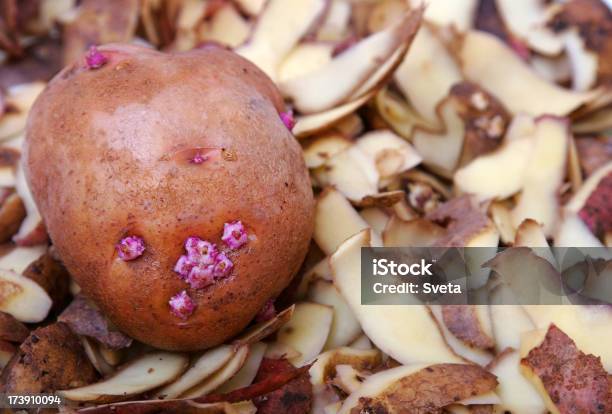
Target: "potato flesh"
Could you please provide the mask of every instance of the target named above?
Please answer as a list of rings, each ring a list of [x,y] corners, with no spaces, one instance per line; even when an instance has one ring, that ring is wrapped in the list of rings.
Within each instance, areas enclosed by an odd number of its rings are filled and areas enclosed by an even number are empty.
[[[331,306],[314,303],[303,302],[297,305],[292,319],[279,331],[277,340],[281,343],[288,345],[296,349],[301,355],[290,360],[294,365],[299,367],[304,365],[314,359],[323,349],[332,325],[333,315],[333,309]]]
[[[8,313],[15,317],[19,321],[28,323],[39,322],[45,319],[50,310],[52,305],[52,301],[48,294],[35,282],[21,275],[14,272],[4,270],[0,272],[0,311]]]
[[[460,55],[467,78],[478,83],[495,95],[510,110],[514,113],[525,112],[532,115],[549,114],[563,116],[569,113],[588,101],[592,99],[592,92],[580,93],[569,91],[548,83],[541,79],[506,46],[491,35],[479,32],[470,32],[465,39]],[[529,96],[539,96],[539,99],[530,99]]]

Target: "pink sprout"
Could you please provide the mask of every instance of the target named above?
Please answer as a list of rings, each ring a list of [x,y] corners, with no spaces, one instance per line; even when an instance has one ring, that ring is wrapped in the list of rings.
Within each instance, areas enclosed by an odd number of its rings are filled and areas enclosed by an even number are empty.
[[[139,257],[144,253],[145,249],[145,245],[143,239],[137,236],[129,236],[124,238],[115,246],[118,254],[119,258],[125,261],[130,261],[135,259]]]
[[[231,249],[234,250],[239,248],[248,242],[248,238],[247,233],[245,228],[241,221],[233,221],[235,222],[225,223],[224,225],[224,229],[222,237],[223,242]]]
[[[194,312],[196,305],[184,289],[183,291],[172,297],[169,301],[170,308],[172,313],[176,316],[182,319],[186,319]]]
[[[186,280],[192,288],[197,289],[204,288],[214,283],[215,278],[214,277],[214,265],[210,265],[198,264],[191,269],[186,279]]]
[[[96,46],[91,46],[88,51],[85,57],[88,70],[89,69],[97,69],[105,65],[108,60],[106,56],[100,52],[98,50]]]
[[[233,268],[233,263],[224,253],[220,253],[216,258],[216,261],[214,267],[213,273],[216,280],[226,277],[230,274]]]
[[[203,240],[197,237],[189,237],[185,242],[185,249],[187,252],[189,259],[200,264],[213,264],[218,253],[217,246],[213,243]]]
[[[262,308],[258,313],[255,318],[256,322],[264,322],[269,320],[275,317],[276,315],[276,310],[274,306],[274,299],[271,299],[266,302]]]
[[[280,117],[282,121],[289,131],[292,131],[294,127],[296,122],[293,115],[293,110],[288,110],[290,111],[282,112],[280,113]]]
[[[189,258],[190,257],[186,255],[182,255],[175,264],[174,271],[180,275],[182,279],[186,279],[193,267],[197,265],[197,263]]]
[[[208,156],[205,156],[198,152],[189,162],[193,164],[201,164],[207,160],[208,160]]]

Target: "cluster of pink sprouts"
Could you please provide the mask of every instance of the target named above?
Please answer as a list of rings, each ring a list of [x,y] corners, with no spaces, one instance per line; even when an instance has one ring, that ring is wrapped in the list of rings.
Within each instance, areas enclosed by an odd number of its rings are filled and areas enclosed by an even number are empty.
[[[174,271],[193,289],[202,289],[212,284],[216,281],[227,277],[231,274],[234,264],[224,251],[220,251],[215,243],[195,237],[188,237],[184,244],[186,254],[180,256],[174,267]],[[237,250],[248,242],[248,235],[244,226],[241,221],[225,222],[221,239],[228,251]],[[145,243],[141,237],[132,235],[122,238],[115,247],[119,258],[124,261],[131,261],[141,257],[145,250]],[[173,314],[182,319],[187,319],[194,311],[196,307],[195,303],[185,289],[171,298],[168,303]],[[270,318],[270,314],[274,315],[274,308],[272,303],[266,305],[261,318]]]
[[[215,243],[192,236],[186,239],[184,244],[185,254],[181,255],[174,266],[174,271],[193,289],[203,289],[221,279],[228,277],[231,273],[234,265],[226,253],[220,250]],[[225,223],[221,239],[229,251],[238,249],[248,242],[248,236],[245,228],[241,221]],[[184,302],[175,300],[178,295],[171,299],[169,303],[172,311],[177,316],[180,312],[174,308]],[[180,294],[189,297],[185,291]]]

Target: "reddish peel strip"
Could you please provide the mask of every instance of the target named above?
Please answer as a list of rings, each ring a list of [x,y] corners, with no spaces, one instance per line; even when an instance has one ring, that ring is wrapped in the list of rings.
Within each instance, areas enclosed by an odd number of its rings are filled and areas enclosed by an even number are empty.
[[[209,403],[226,401],[229,402],[236,402],[253,399],[272,392],[279,389],[293,380],[300,376],[308,373],[311,365],[307,365],[296,369],[292,365],[290,370],[286,366],[266,373],[265,378],[258,381],[251,385],[225,394],[213,394],[195,399],[198,402]],[[269,364],[271,360],[264,359],[261,365]],[[257,376],[261,377],[262,372],[260,371]],[[287,362],[286,360],[278,360]]]
[[[129,236],[124,238],[116,245],[116,249],[119,257],[121,260],[128,261],[135,260],[143,254],[145,250],[145,246],[144,241],[141,237],[135,236]]]
[[[539,389],[542,386],[550,400],[546,402],[550,411],[556,411],[562,414],[593,413],[609,413],[612,408],[612,401],[609,392],[611,382],[608,374],[603,367],[600,358],[593,355],[588,355],[579,350],[573,340],[555,325],[551,325],[542,343],[530,351],[527,356],[521,360],[521,368]]]
[[[578,213],[579,216],[594,234],[598,236],[602,236],[612,231],[612,210],[609,206],[609,201],[612,194],[612,173],[602,178],[595,189],[587,199],[585,204]]]

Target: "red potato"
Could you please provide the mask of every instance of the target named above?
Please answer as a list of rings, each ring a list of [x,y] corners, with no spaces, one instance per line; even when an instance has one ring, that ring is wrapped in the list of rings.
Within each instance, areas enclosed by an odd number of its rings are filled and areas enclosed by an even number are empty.
[[[313,229],[313,194],[300,147],[281,120],[285,106],[274,84],[252,64],[227,50],[211,46],[184,53],[166,54],[137,46],[108,45],[67,67],[52,80],[31,110],[24,153],[25,167],[31,190],[58,254],[83,291],[121,331],[145,343],[168,350],[197,350],[217,345],[238,334],[270,299],[276,297],[288,284],[304,259]],[[205,277],[209,259],[214,262],[214,279]],[[205,240],[216,245],[216,249],[201,250]],[[185,242],[191,237],[194,243],[186,255]],[[183,257],[189,265],[184,267],[175,265]],[[225,223],[232,225],[224,238]]]

